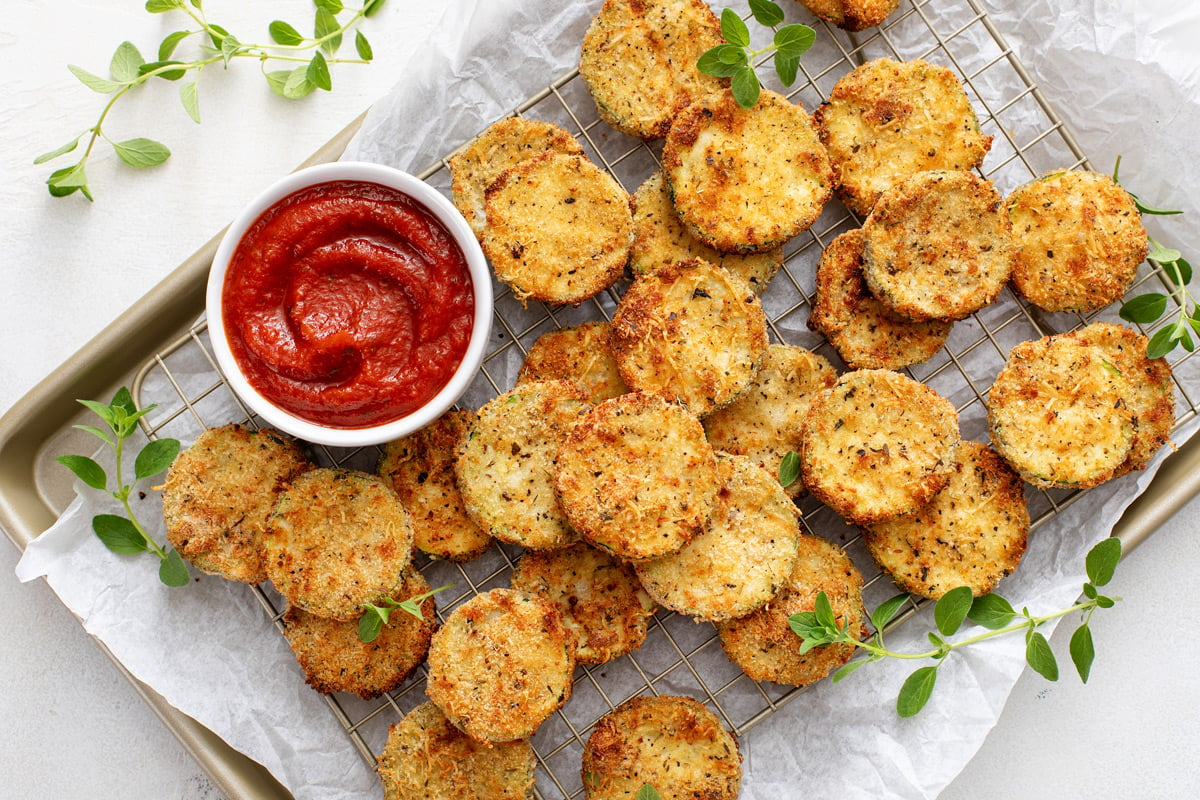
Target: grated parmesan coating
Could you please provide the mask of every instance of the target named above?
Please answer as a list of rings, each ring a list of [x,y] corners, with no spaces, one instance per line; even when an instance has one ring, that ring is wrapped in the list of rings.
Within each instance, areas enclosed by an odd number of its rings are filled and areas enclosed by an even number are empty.
[[[539,336],[529,350],[521,366],[517,380],[518,385],[540,380],[572,380],[584,388],[588,402],[595,404],[628,391],[609,348],[610,324],[605,321],[589,321],[575,326],[549,330]]]
[[[797,0],[806,8],[817,17],[850,32],[858,32],[880,24],[897,8],[899,0]]]
[[[948,485],[925,506],[911,514],[863,528],[863,536],[873,559],[903,592],[936,600],[958,586],[969,586],[976,597],[993,591],[998,582],[1016,569],[1025,552],[1030,524],[1022,479],[988,445],[967,440],[959,446],[957,465]]]

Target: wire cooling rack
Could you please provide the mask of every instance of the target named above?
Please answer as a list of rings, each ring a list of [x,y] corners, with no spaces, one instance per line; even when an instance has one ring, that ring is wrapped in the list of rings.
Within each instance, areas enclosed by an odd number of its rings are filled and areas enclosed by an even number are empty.
[[[980,172],[1003,194],[1050,169],[1093,167],[976,1],[906,0],[883,26],[855,36],[819,22],[816,45],[803,57],[798,85],[790,90],[765,82],[811,111],[826,98],[834,83],[855,66],[880,55],[902,60],[921,58],[950,67],[961,78],[986,134],[993,136],[993,145]],[[572,700],[540,728],[533,741],[537,757],[537,795],[544,799],[581,797],[580,757],[589,732],[599,717],[629,697],[649,692],[683,694],[703,699],[739,736],[804,690],[751,681],[724,657],[713,626],[662,610],[654,618],[647,641],[638,651],[608,664],[578,668]],[[1089,316],[1039,313],[1005,290],[998,301],[955,325],[945,348],[930,360],[905,371],[949,399],[958,410],[964,438],[987,441],[984,397],[1014,343],[1074,328],[1098,318],[1115,318],[1112,310]],[[205,428],[234,421],[240,407],[242,420],[252,418],[220,379],[202,320],[183,339],[166,345],[138,374],[133,389],[139,405],[158,404],[145,421],[148,436],[173,436],[188,441]],[[600,121],[579,73],[571,71],[513,110],[513,114],[555,122],[576,134],[593,161],[606,167],[630,193],[658,167],[661,145],[626,138]],[[528,348],[542,332],[592,319],[610,319],[625,283],[577,307],[522,306],[505,287],[496,286],[496,321],[482,371],[461,402],[472,409],[511,387]],[[830,345],[806,327],[817,261],[825,244],[861,221],[832,201],[812,229],[786,245],[784,266],[762,297],[773,340],[805,346],[844,366]],[[392,723],[425,699],[423,669],[403,687],[373,702],[342,694],[326,695],[327,704],[365,760],[373,765]],[[521,548],[496,544],[480,558],[463,564],[418,559],[430,585],[456,584],[438,598],[440,618],[474,594],[507,584]],[[843,545],[864,574],[866,606],[873,607],[895,591],[870,559],[855,531],[810,497],[801,501],[803,528]],[[1030,490],[1026,491],[1035,528],[1080,498],[1083,492]],[[338,450],[318,446],[312,454],[317,462],[373,471],[379,454],[377,449]],[[1175,362],[1178,425],[1196,416],[1196,403],[1179,376],[1184,356]],[[449,195],[448,154],[419,176]],[[252,589],[278,626],[285,602],[267,585]],[[1166,280],[1144,264],[1136,286]],[[913,600],[898,625],[921,605]]]

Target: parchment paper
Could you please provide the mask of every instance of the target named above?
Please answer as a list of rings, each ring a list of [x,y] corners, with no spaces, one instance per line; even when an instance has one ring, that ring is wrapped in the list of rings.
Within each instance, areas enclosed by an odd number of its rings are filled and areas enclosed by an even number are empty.
[[[107,508],[86,488],[57,524],[28,547],[16,571],[25,582],[44,575],[59,597],[134,675],[238,749],[265,765],[300,800],[380,797],[378,782],[337,725],[320,697],[307,686],[289,650],[246,587],[206,577],[184,590],[166,590],[157,582],[155,559],[118,557],[108,552],[91,533],[89,519]],[[1158,205],[1189,208],[1186,188],[1197,184],[1197,167],[1186,147],[1190,132],[1200,129],[1200,80],[1184,57],[1182,31],[1200,32],[1200,11],[1175,7],[1167,0],[1065,4],[1041,0],[987,0],[986,9],[1100,171],[1122,154],[1124,182]],[[921,716],[903,721],[894,714],[895,695],[912,665],[878,663],[835,685],[823,681],[744,736],[745,798],[817,797],[934,798],[973,755],[996,720],[1024,664],[1022,639],[1014,636],[971,648],[942,667],[933,699]],[[557,3],[546,0],[448,0],[441,19],[392,93],[375,105],[346,157],[378,161],[420,171],[574,65],[582,32],[600,2]],[[1104,485],[1036,531],[1022,565],[999,590],[1016,605],[1040,613],[1066,606],[1078,597],[1083,577],[1083,555],[1111,526],[1156,470],[1157,460],[1148,471]],[[1148,222],[1151,234],[1190,253],[1200,244],[1199,213]],[[898,649],[920,647],[933,624],[926,612],[891,639]],[[160,519],[156,493],[150,491],[138,514],[150,523]],[[927,14],[962,10],[949,0],[933,0],[922,7]],[[813,22],[800,6],[784,0],[789,21]],[[1175,436],[1177,444],[1192,434],[1192,426]]]

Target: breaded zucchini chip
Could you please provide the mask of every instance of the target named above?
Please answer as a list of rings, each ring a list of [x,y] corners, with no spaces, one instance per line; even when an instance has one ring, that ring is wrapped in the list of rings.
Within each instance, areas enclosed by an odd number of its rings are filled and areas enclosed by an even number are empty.
[[[401,589],[413,549],[413,533],[408,513],[393,490],[378,476],[337,468],[316,468],[298,477],[281,493],[263,539],[263,557],[267,576],[290,604],[316,615],[341,620],[357,619],[365,603],[377,603]]]
[[[584,387],[588,402],[595,404],[629,391],[612,356],[609,344],[610,326],[607,321],[591,321],[570,327],[550,330],[540,335],[530,348],[518,374],[517,385],[543,380],[572,380]]]
[[[555,457],[560,445],[575,422],[590,408],[581,387],[570,381],[539,381],[519,386],[491,400],[479,412],[477,420],[463,443],[454,467],[457,481],[467,512],[481,528],[496,539],[534,549],[559,548],[577,539],[556,499],[554,491]]]
[[[950,69],[918,59],[902,62],[882,57],[865,63],[841,78],[832,89],[827,102],[818,107],[813,116],[837,177],[837,195],[845,205],[861,218],[869,214],[879,194],[914,173],[932,170],[973,170],[981,164],[991,145],[992,137],[982,135],[977,118],[959,79]]]
[[[752,383],[731,403],[705,417],[703,423],[709,441],[716,450],[749,457],[778,480],[780,463],[789,451],[800,451],[801,431],[812,398],[816,393],[833,385],[837,379],[837,373],[827,359],[802,347],[782,344],[770,344]],[[786,491],[794,497],[803,491],[803,483],[797,479]]]
[[[572,526],[591,544],[631,561],[653,558],[677,551],[702,530],[714,508],[720,484],[716,456],[696,416],[683,407],[649,393],[629,392],[593,407],[567,434],[558,452],[555,490]]]
[[[400,686],[425,659],[437,623],[434,599],[430,597],[421,602],[422,619],[401,611],[394,612],[373,642],[365,643],[358,638],[358,620],[334,620],[310,614],[297,607],[288,607],[283,616],[284,634],[310,686],[321,693],[348,692],[369,700]],[[391,597],[400,602],[428,592],[430,588],[420,572],[412,564],[405,570],[403,584]]]
[[[377,471],[394,489],[409,513],[414,533],[414,547],[432,557],[458,561],[470,560],[482,554],[493,541],[474,521],[466,511],[454,472],[455,459],[476,417],[475,411],[451,409],[430,425],[408,436],[384,445]]]
[[[478,238],[482,239],[486,222],[485,191],[504,171],[522,161],[544,153],[558,153],[583,155],[584,151],[578,140],[565,130],[554,123],[517,117],[507,117],[492,124],[463,149],[452,156],[447,162],[451,177],[452,200]]]
[[[632,221],[629,195],[614,178],[583,156],[551,153],[524,160],[501,174],[485,191],[487,223],[481,243],[498,279],[511,287],[515,296],[522,302],[532,299],[558,305],[577,304],[609,287],[623,274],[632,241]]]
[[[863,270],[870,292],[895,313],[912,320],[961,320],[994,300],[1010,278],[1014,248],[1011,229],[1001,198],[991,182],[964,171],[932,171],[915,174],[883,192],[862,228],[864,239]]]
[[[1014,572],[1025,552],[1030,523],[1024,492],[1024,482],[1001,457],[985,444],[966,440],[959,446],[956,468],[947,486],[927,505],[910,514],[863,528],[863,536],[871,555],[882,571],[890,576],[904,592],[936,600],[958,586],[969,586],[976,597],[992,592],[1001,579]]]
[[[475,740],[483,742],[506,742],[527,738],[570,697],[575,663],[575,636],[563,626],[557,606],[542,597],[506,589],[495,589],[475,596],[452,611],[433,638],[428,657],[427,694],[453,724]]]
[[[603,664],[639,648],[646,638],[649,620],[656,611],[656,605],[642,587],[632,567],[615,559],[607,553],[581,542],[560,550],[525,553],[511,574],[511,587],[516,590],[542,596],[554,603],[561,613],[564,626],[577,637],[577,662],[585,664]]]
[[[801,106],[770,90],[763,91],[753,109],[742,108],[727,89],[701,98],[679,112],[665,140],[662,162],[676,211],[691,234],[721,252],[760,252],[777,248],[815,223],[830,196],[834,182],[831,163],[808,114]]]
[[[1013,348],[987,396],[987,417],[993,446],[1025,480],[1040,488],[1089,488],[1112,478],[1128,459],[1138,426],[1129,399],[1136,393],[1132,382],[1110,358],[1107,351],[1073,335],[1057,335],[1020,343]]]
[[[797,559],[782,591],[767,605],[744,617],[716,625],[722,646],[728,657],[752,679],[796,686],[806,685],[824,678],[852,658],[856,647],[846,644],[833,644],[816,647],[800,654],[800,641],[789,625],[789,619],[793,614],[815,611],[816,596],[822,591],[826,593],[839,625],[844,624],[859,639],[866,634],[862,594],[863,576],[842,549],[821,537],[805,534],[799,537]]]
[[[601,119],[627,135],[647,139],[664,137],[676,113],[695,99],[722,86],[722,80],[697,71],[696,64],[701,54],[723,42],[719,21],[705,0],[607,0],[591,22],[583,38],[579,62],[579,72],[592,96]]]
[[[719,252],[700,241],[689,232],[676,213],[668,186],[661,171],[657,171],[641,184],[633,196],[633,223],[634,239],[630,256],[630,266],[635,275],[671,266],[682,261],[701,259],[725,268],[748,283],[755,293],[761,295],[783,264],[783,246],[756,253],[743,254]]]
[[[260,541],[279,494],[289,481],[312,467],[298,445],[271,429],[255,430],[236,423],[204,431],[195,441],[178,455],[168,470],[162,492],[163,511],[168,541],[181,555],[203,572],[246,583],[259,583],[265,579]]]
[[[588,738],[581,761],[584,796],[590,800],[611,800],[634,797],[643,785],[650,784],[662,798],[691,798],[707,800],[735,800],[741,791],[741,757],[736,741],[714,713],[697,700],[680,695],[635,696],[601,718]]]
[[[1171,368],[1165,357],[1147,359],[1148,338],[1136,331],[1122,325],[1104,322],[1095,322],[1070,334],[1102,350],[1105,356],[1130,383],[1133,390],[1125,399],[1135,417],[1136,427],[1128,458],[1115,472],[1116,476],[1145,468],[1151,459],[1163,445],[1169,443],[1169,435],[1175,424],[1174,391]]]
[[[859,370],[843,374],[834,386],[818,394],[812,402],[802,435],[801,476],[808,491],[853,524],[867,525],[914,511],[926,503],[948,483],[955,468],[956,452],[960,439],[957,413],[951,403],[928,387],[899,373],[886,370]]]
[[[677,552],[635,565],[638,576],[649,595],[662,606],[697,619],[715,623],[743,616],[769,602],[783,586],[795,563],[799,530],[799,511],[776,479],[747,457],[722,454],[717,462],[722,483],[716,506],[704,530]]]
[[[1011,283],[1019,294],[1043,310],[1086,312],[1095,311],[1120,299],[1130,287],[1149,249],[1148,238],[1133,198],[1108,176],[1088,171],[1053,171],[1012,191],[1007,200],[1007,209],[1017,246]]]
[[[850,32],[858,32],[880,24],[897,8],[899,0],[797,0],[817,17]]]
[[[532,800],[535,780],[535,755],[529,740],[482,744],[468,737],[452,724],[434,703],[426,702],[412,710],[390,728],[387,742],[378,759],[378,772],[382,782],[385,800]]]
[[[751,383],[768,344],[766,317],[759,300],[747,284],[724,269],[696,259],[637,277],[623,295],[613,316],[610,346],[622,377],[631,389],[658,394],[669,400],[682,402],[695,414],[701,417],[733,400]]]
[[[816,290],[808,322],[810,328],[824,334],[850,369],[901,369],[927,360],[944,346],[954,323],[943,320],[915,321],[898,316],[870,293],[863,275],[863,232],[859,229],[845,232],[833,240],[823,251],[816,271]]]

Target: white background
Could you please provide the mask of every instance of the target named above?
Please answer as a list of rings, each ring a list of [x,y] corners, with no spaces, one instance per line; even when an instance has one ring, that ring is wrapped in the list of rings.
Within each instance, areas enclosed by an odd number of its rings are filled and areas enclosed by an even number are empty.
[[[128,38],[148,54],[180,21],[144,13],[140,0],[7,1],[0,22],[2,173],[0,192],[0,413],[9,407],[220,229],[252,194],[296,165],[404,77],[410,43],[426,35],[439,17],[437,0],[391,0],[363,27],[375,47],[376,62],[369,66],[344,65],[333,69],[334,90],[293,104],[271,95],[253,62],[235,63],[228,73],[211,67],[200,81],[201,126],[191,122],[176,99],[177,84],[160,83],[122,104],[105,125],[115,139],[146,136],[165,142],[175,154],[163,167],[134,172],[101,147],[89,169],[96,201],[50,199],[43,182],[54,165],[32,166],[32,158],[63,143],[93,122],[104,100],[78,83],[65,68],[70,62],[102,75],[117,44]],[[1194,797],[1190,765],[1200,740],[1197,722],[1196,568],[1200,558],[1194,521],[1200,502],[1193,502],[1123,562],[1112,590],[1126,600],[1093,620],[1098,656],[1089,686],[1082,687],[1068,669],[1056,685],[1028,672],[1017,684],[996,730],[943,798],[1072,797]],[[0,543],[0,797],[216,798],[219,794],[43,583],[20,585],[12,575],[18,551]],[[281,17],[304,29],[311,18],[310,3],[294,0],[259,3],[207,0],[210,17],[245,41],[266,41],[266,22]],[[1061,664],[1068,665],[1065,632],[1053,639]],[[1171,0],[1140,0],[1140,10],[1175,7]],[[1187,30],[1163,31],[1185,43]]]

